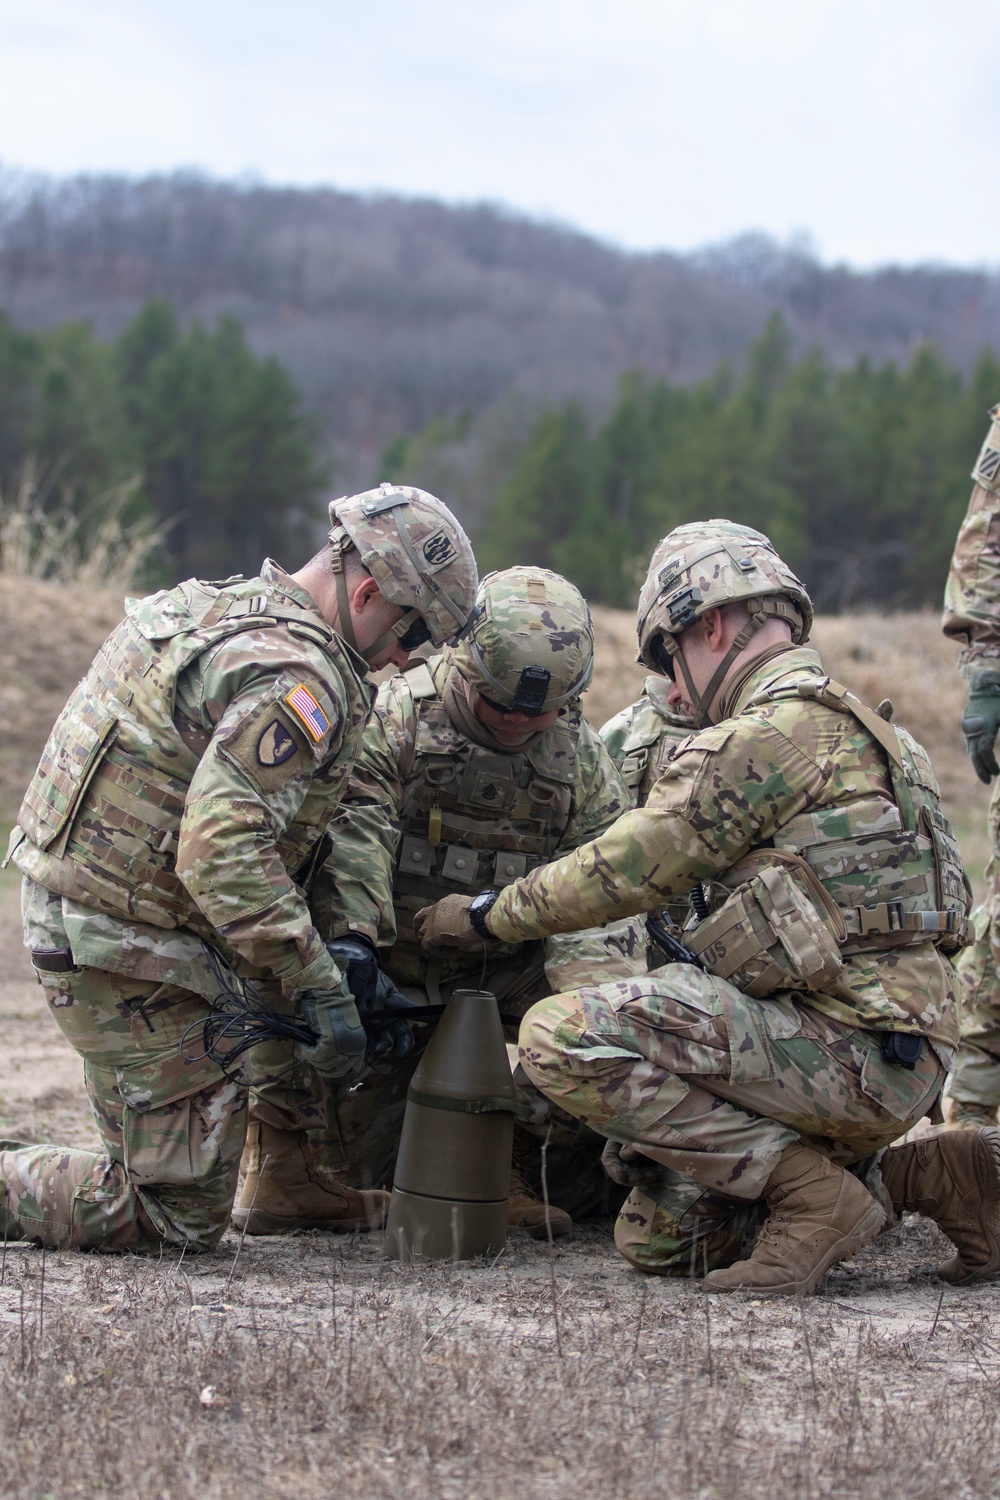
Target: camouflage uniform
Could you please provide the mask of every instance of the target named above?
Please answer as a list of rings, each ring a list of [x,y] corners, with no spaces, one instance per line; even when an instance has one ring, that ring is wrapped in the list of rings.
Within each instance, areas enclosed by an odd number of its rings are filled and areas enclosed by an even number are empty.
[[[193,580],[126,605],[126,618],[104,644],[54,726],[12,833],[10,855],[23,873],[25,938],[53,1018],[84,1060],[86,1080],[104,1153],[8,1143],[0,1155],[6,1236],[86,1248],[148,1248],[163,1243],[210,1249],[228,1224],[246,1128],[247,1075],[207,1052],[205,1028],[219,991],[205,948],[211,944],[280,1011],[291,1014],[303,992],[336,991],[342,980],[308,911],[305,891],[327,850],[326,829],[339,803],[372,706],[366,664],[329,625],[311,595],[270,560],[257,578],[212,584]],[[272,1102],[292,1127],[310,1117],[317,1086],[312,1068],[295,1064],[290,1042],[280,1051],[281,1077],[270,1081]],[[382,491],[331,506],[335,528],[341,508],[370,502],[376,515],[367,539],[395,524]],[[422,492],[408,491],[392,503],[409,506]]]
[[[504,943],[531,940],[654,908],[704,883],[717,910],[688,938],[714,972],[671,963],[640,979],[586,988],[539,1003],[521,1025],[521,1059],[528,1076],[551,1098],[613,1140],[636,1146],[662,1168],[654,1183],[632,1193],[615,1233],[621,1252],[644,1269],[682,1275],[736,1260],[760,1219],[758,1203],[779,1156],[800,1137],[842,1165],[860,1164],[906,1131],[934,1103],[957,1038],[954,973],[945,955],[963,941],[968,888],[927,757],[907,734],[892,729],[825,676],[816,653],[790,644],[761,653],[728,680],[718,722],[681,744],[645,805],[623,816],[605,835],[503,890],[489,914],[489,931]],[[659,574],[662,591],[694,578],[700,601],[715,585],[682,555],[689,527],[671,534],[676,560]],[[749,585],[759,586],[762,536],[733,526],[726,547]],[[885,1032],[914,1033],[927,1042],[912,1072],[883,1060],[880,1043]],[[772,613],[790,616],[779,593]],[[705,523],[728,538],[726,523]]]
[[[502,652],[529,652],[533,663],[547,663],[569,685],[555,722],[517,749],[499,748],[465,703],[464,683],[480,676],[468,653],[483,633],[476,631],[456,649],[396,677],[381,687],[351,788],[332,831],[338,859],[313,899],[319,925],[333,937],[363,928],[370,911],[382,909],[382,965],[399,987],[421,1002],[438,1003],[455,989],[485,987],[497,994],[502,1013],[522,1015],[532,1002],[552,992],[644,971],[644,935],[636,920],[520,946],[493,945],[488,954],[429,957],[420,949],[411,925],[414,912],[454,890],[470,894],[502,885],[591,839],[611,826],[628,804],[627,793],[601,742],[582,716],[574,650],[590,675],[592,640],[578,641],[566,621],[587,609],[575,588],[545,569],[513,568],[483,580],[479,598],[489,609],[491,695],[500,698],[511,667]],[[323,1137],[326,1163],[360,1187],[390,1183],[408,1084],[417,1058],[375,1063],[357,1089],[339,1093],[328,1116],[337,1126]],[[602,1141],[549,1103],[522,1077],[522,1103],[533,1111],[532,1135],[543,1140],[550,1131],[549,1191],[553,1202],[577,1214],[604,1203],[608,1184],[598,1166]],[[536,1174],[538,1148],[519,1129],[515,1157],[530,1177]],[[384,858],[377,866],[370,860],[371,831],[380,827]],[[391,822],[382,818],[382,806],[392,808]]]
[[[972,683],[980,673],[1000,670],[1000,407],[994,411],[991,429],[972,474],[975,482],[965,520],[958,535],[946,590],[943,626],[945,634],[963,645],[959,658],[960,671]],[[1000,778],[994,780],[989,812],[990,856],[986,871],[987,898],[974,915],[977,942],[961,956],[958,965],[964,995],[960,1047],[945,1091],[955,1104],[958,1117],[994,1116],[1000,1103],[1000,828]]]
[[[599,732],[629,791],[632,807],[641,807],[645,805],[654,786],[666,769],[679,743],[690,735],[694,726],[689,718],[668,703],[669,682],[660,677],[652,676],[646,678],[642,697],[606,722]]]

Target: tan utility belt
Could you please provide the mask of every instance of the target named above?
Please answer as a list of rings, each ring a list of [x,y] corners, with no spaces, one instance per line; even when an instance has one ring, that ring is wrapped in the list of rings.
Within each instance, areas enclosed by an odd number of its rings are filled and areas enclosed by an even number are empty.
[[[915,912],[905,912],[902,902],[889,901],[842,911],[848,935],[859,937],[948,933],[956,936],[960,946],[973,942],[972,923],[957,910],[947,911],[928,910]]]

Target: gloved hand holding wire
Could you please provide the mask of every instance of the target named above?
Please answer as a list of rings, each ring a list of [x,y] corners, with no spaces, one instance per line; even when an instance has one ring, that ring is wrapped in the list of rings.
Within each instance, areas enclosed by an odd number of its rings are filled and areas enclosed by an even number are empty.
[[[425,1012],[427,1007],[420,1002],[409,999],[394,983],[384,971],[380,970],[373,1001],[361,1010],[361,1018],[369,1039],[371,1057],[377,1058],[391,1056],[401,1058],[408,1056],[414,1049],[414,1037],[410,1024],[404,1017],[394,1016],[388,1019],[380,1019],[380,1012],[406,1010]]]
[[[419,1002],[409,1000],[379,966],[377,951],[371,940],[362,935],[352,935],[326,943],[327,951],[343,974],[355,1000],[359,1017],[367,1035],[370,1055],[377,1058],[392,1055],[401,1059],[412,1051],[414,1043],[412,1031],[404,1018],[395,1017],[379,1021],[379,1011],[392,1010],[424,1009]]]
[[[324,1077],[341,1081],[356,1081],[364,1071],[367,1046],[367,1037],[346,978],[342,977],[339,989],[325,991],[311,990],[303,992],[300,998],[300,1007],[303,1018],[316,1039],[312,1044],[299,1040],[295,1047],[295,1060],[308,1064]]]

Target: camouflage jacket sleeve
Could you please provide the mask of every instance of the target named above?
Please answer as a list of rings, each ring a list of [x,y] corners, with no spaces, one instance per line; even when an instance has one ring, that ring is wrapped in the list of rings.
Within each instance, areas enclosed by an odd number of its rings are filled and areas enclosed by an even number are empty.
[[[943,632],[963,645],[958,664],[964,675],[970,676],[984,667],[996,669],[1000,666],[1000,406],[992,410],[992,425],[973,472],[975,482],[966,516],[959,531],[946,588]]]
[[[332,850],[314,888],[312,909],[325,938],[336,938],[353,931],[364,933],[381,947],[391,947],[396,938],[392,893],[402,802],[402,768],[412,757],[413,709],[404,678],[396,677],[381,686],[348,787],[331,827]]]
[[[545,970],[554,993],[646,972],[646,948],[644,926],[638,918],[615,915],[588,929],[549,936],[545,946]],[[577,749],[577,783],[574,789],[573,812],[558,854],[565,855],[610,829],[629,805],[628,791],[602,740],[584,720]]]
[[[349,691],[326,653],[272,629],[264,653],[254,651],[251,632],[228,638],[181,677],[177,711],[191,734],[201,732],[205,742],[188,790],[180,829],[176,868],[179,879],[212,927],[247,961],[279,978],[286,996],[305,988],[334,988],[340,977],[314,925],[303,894],[282,857],[282,848],[294,821],[319,835],[335,802],[339,759],[348,716]],[[288,696],[304,684],[328,725],[318,739],[288,704]],[[303,852],[292,844],[297,866]]]
[[[605,833],[506,888],[490,912],[489,925],[497,939],[518,942],[605,923],[611,920],[650,910],[687,893],[693,885],[731,866],[743,853],[767,841],[775,829],[820,796],[830,773],[772,724],[755,717],[738,719],[703,731],[686,742],[657,783],[646,807],[624,813]]]

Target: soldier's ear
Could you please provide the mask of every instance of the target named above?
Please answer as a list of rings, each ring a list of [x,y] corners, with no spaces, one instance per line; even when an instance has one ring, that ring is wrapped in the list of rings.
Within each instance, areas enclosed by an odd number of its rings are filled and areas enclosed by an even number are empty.
[[[717,652],[727,649],[725,618],[723,610],[717,607],[711,607],[705,611],[700,622],[703,628],[705,641],[710,650]]]
[[[374,600],[382,598],[377,582],[369,575],[364,575],[350,591],[350,603],[353,614],[359,614]]]

